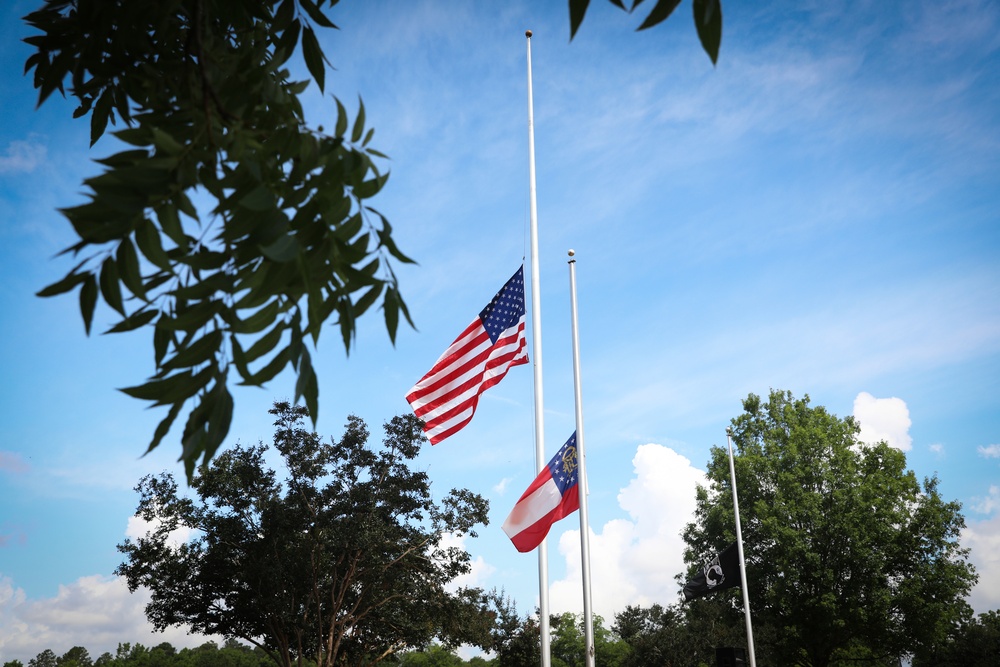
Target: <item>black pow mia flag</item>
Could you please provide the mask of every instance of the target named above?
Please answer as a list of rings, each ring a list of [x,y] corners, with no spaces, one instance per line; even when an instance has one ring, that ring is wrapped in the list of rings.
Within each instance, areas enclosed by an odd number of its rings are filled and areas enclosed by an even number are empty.
[[[729,588],[740,586],[741,582],[738,558],[737,544],[734,542],[708,562],[703,567],[683,588],[685,602]]]

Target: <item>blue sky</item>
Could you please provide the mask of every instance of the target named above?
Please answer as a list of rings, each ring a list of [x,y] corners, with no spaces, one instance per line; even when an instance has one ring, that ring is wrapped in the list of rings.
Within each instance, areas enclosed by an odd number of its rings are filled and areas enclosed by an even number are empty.
[[[636,35],[640,19],[597,1],[571,45],[565,3],[345,2],[332,15],[341,30],[322,36],[333,65],[326,87],[353,109],[362,95],[377,147],[390,156],[391,179],[374,204],[393,224],[400,247],[420,263],[397,272],[418,330],[402,330],[393,348],[378,315],[360,323],[357,347],[346,357],[337,330],[327,331],[314,358],[320,378],[319,433],[338,436],[348,414],[358,414],[373,428],[408,408],[402,396],[526,258],[528,243],[525,29],[532,29],[547,451],[550,456],[574,429],[566,251],[576,249],[595,609],[609,619],[626,605],[677,601],[682,525],[689,520],[711,445],[725,445],[724,429],[747,395],[781,388],[862,422],[862,437],[902,447],[918,478],[937,474],[944,497],[961,501],[968,526],[962,537],[981,576],[970,600],[977,612],[1000,607],[1000,6],[987,0],[914,2],[727,3],[720,63],[714,69],[698,45],[686,2],[666,24]],[[18,19],[39,3],[15,0],[4,4],[0,44],[0,274],[3,286],[0,362],[0,661],[83,645],[95,656],[121,642],[200,644],[180,631],[151,636],[141,613],[143,601],[112,576],[137,500],[132,488],[142,474],[179,469],[176,436],[147,457],[140,457],[161,414],[115,390],[141,382],[153,369],[148,334],[85,337],[74,296],[43,300],[32,295],[71,268],[57,253],[71,242],[69,226],[55,210],[79,202],[82,180],[98,171],[91,161],[115,150],[109,139],[88,150],[88,123],[71,120],[72,102],[53,99],[37,112],[30,80],[22,76],[27,31]],[[516,553],[499,526],[533,475],[532,368],[521,365],[485,395],[470,427],[420,457],[439,494],[463,485],[491,499],[491,525],[463,543],[477,563],[468,583],[505,589],[525,612],[537,604],[536,558]],[[576,515],[558,524],[549,537],[552,611],[582,610]],[[270,441],[269,403],[292,396],[293,378],[282,375],[265,390],[239,389],[230,442]],[[314,124],[333,123],[334,101],[311,93],[306,113]],[[112,318],[99,309],[96,330]]]

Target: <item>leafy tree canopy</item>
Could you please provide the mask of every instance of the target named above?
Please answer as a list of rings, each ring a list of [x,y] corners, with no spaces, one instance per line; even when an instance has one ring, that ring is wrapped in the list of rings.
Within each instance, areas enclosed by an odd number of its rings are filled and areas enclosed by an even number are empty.
[[[772,391],[766,402],[751,394],[743,403],[744,413],[732,421],[732,438],[738,453],[735,466],[757,652],[778,664],[823,667],[838,659],[865,659],[876,665],[896,661],[907,653],[941,643],[951,629],[972,615],[965,599],[977,577],[957,539],[964,523],[959,503],[942,500],[935,477],[920,483],[906,467],[905,455],[883,442],[865,445],[857,440],[859,428],[852,417],[840,418],[786,392]],[[698,488],[695,521],[685,528],[686,560],[693,568],[736,539],[728,451],[714,446],[708,468],[709,488]],[[722,593],[734,606],[741,605],[738,590]]]
[[[147,447],[157,447],[188,405],[181,432],[182,456],[189,481],[199,460],[208,463],[228,434],[234,406],[229,382],[261,387],[290,365],[297,375],[294,403],[302,397],[315,423],[319,408],[319,383],[310,360],[324,323],[333,317],[348,351],[355,336],[357,319],[378,304],[393,342],[401,316],[412,325],[391,262],[412,262],[395,244],[388,220],[367,203],[387,183],[380,152],[371,146],[373,129],[366,126],[363,103],[352,120],[339,99],[332,129],[307,123],[299,98],[310,82],[292,80],[287,64],[298,52],[320,92],[326,90],[327,59],[316,36],[319,29],[336,27],[327,14],[337,0],[173,0],[169,2],[132,2],[125,0],[45,0],[41,8],[23,18],[37,33],[23,40],[35,49],[25,62],[42,104],[57,90],[76,99],[74,118],[89,118],[91,146],[112,126],[123,150],[97,160],[103,171],[84,181],[88,202],[62,209],[78,240],[64,250],[78,260],[69,273],[37,294],[48,297],[77,290],[84,328],[89,335],[99,300],[120,318],[106,332],[150,331],[154,372],[144,383],[122,389],[127,395],[167,408]],[[720,0],[693,0],[695,23],[706,52],[716,61],[721,34]],[[680,0],[659,0],[639,29],[655,26],[670,15]],[[571,35],[575,35],[586,13],[589,0],[569,0]]]
[[[444,534],[475,535],[475,526],[487,523],[488,501],[466,490],[453,490],[440,502],[432,501],[427,474],[409,469],[424,440],[419,420],[411,415],[396,417],[386,424],[382,448],[370,447],[365,422],[350,416],[343,438],[326,443],[301,427],[306,409],[276,402],[274,448],[287,469],[283,476],[265,465],[266,446],[234,447],[199,469],[192,482],[193,497],[184,497],[169,474],[145,477],[136,488],[141,496],[136,515],[154,526],[147,535],[119,546],[126,559],[118,569],[132,590],[144,585],[153,593],[145,614],[156,629],[182,625],[194,632],[242,639],[264,650],[283,667],[308,660],[320,667],[375,664],[403,649],[426,646],[435,638],[449,647],[463,642],[488,647],[491,616],[485,612],[485,596],[478,590],[449,591],[449,583],[470,569],[470,555],[460,548],[441,545]],[[172,543],[171,533],[182,528],[193,532],[193,539],[179,545]]]

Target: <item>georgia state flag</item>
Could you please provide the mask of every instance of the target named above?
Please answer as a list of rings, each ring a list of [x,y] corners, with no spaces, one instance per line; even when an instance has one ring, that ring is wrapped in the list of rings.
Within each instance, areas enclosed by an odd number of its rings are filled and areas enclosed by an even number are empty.
[[[543,540],[555,522],[567,516],[579,508],[578,477],[579,465],[575,431],[527,489],[515,505],[502,527],[519,552],[527,552],[536,548]]]

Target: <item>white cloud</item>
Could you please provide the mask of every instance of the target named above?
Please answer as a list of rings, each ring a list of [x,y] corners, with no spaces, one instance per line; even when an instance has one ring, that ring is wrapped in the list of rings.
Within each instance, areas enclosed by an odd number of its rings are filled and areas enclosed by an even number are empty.
[[[37,166],[43,162],[46,156],[46,150],[45,146],[32,142],[20,140],[10,141],[3,154],[0,154],[0,173],[25,173],[33,171]]]
[[[977,512],[988,515],[1000,508],[1000,486],[991,485],[988,494],[985,498],[975,498],[976,504],[972,507]]]
[[[475,556],[471,562],[471,572],[457,577],[448,585],[448,590],[454,591],[462,587],[483,587],[491,575],[496,571],[495,567],[487,563],[482,556]],[[467,536],[458,536],[449,533],[443,536],[440,546],[443,549],[454,547],[467,550],[465,542]]]
[[[929,450],[940,457],[944,456],[944,445],[940,443],[936,443],[929,446]]]
[[[960,540],[963,546],[971,549],[970,559],[976,569],[979,579],[969,598],[969,602],[977,614],[1000,608],[1000,513],[988,520],[970,523],[962,532]],[[999,500],[997,487],[991,487],[991,496],[995,502]]]
[[[633,461],[635,476],[618,495],[619,506],[629,514],[629,519],[616,519],[606,523],[599,534],[591,530],[590,543],[593,610],[607,620],[630,604],[671,603],[680,591],[673,576],[684,571],[682,527],[692,519],[695,508],[695,486],[707,484],[704,472],[693,467],[690,461],[669,448],[654,443],[639,446]],[[582,573],[579,529],[563,533],[559,543],[559,552],[566,560],[566,577],[550,585],[550,606],[553,613],[580,610],[582,598]]]
[[[505,477],[493,487],[493,490],[499,494],[503,495],[507,487],[513,479],[509,477]]]
[[[986,458],[1000,458],[1000,444],[990,444],[992,445],[978,447],[977,449],[980,455]]]
[[[59,656],[74,646],[85,646],[94,659],[105,651],[114,653],[119,642],[126,641],[151,646],[168,641],[177,648],[197,646],[209,640],[223,642],[221,638],[190,635],[181,629],[173,628],[157,634],[145,618],[144,609],[150,598],[148,591],[140,590],[131,595],[123,578],[94,575],[81,578],[69,585],[61,585],[55,597],[31,600],[7,577],[0,578],[0,661],[18,659],[25,663],[48,647]]]
[[[912,422],[905,402],[899,398],[877,398],[866,392],[860,392],[855,399],[853,413],[860,426],[859,440],[869,444],[885,441],[891,446],[902,451],[909,451],[912,447],[912,439],[908,432]]]
[[[154,530],[158,522],[149,522],[137,516],[129,517],[125,533],[128,538],[135,540]],[[179,527],[170,533],[167,538],[167,543],[173,547],[177,547],[188,542],[193,532],[189,527]]]

